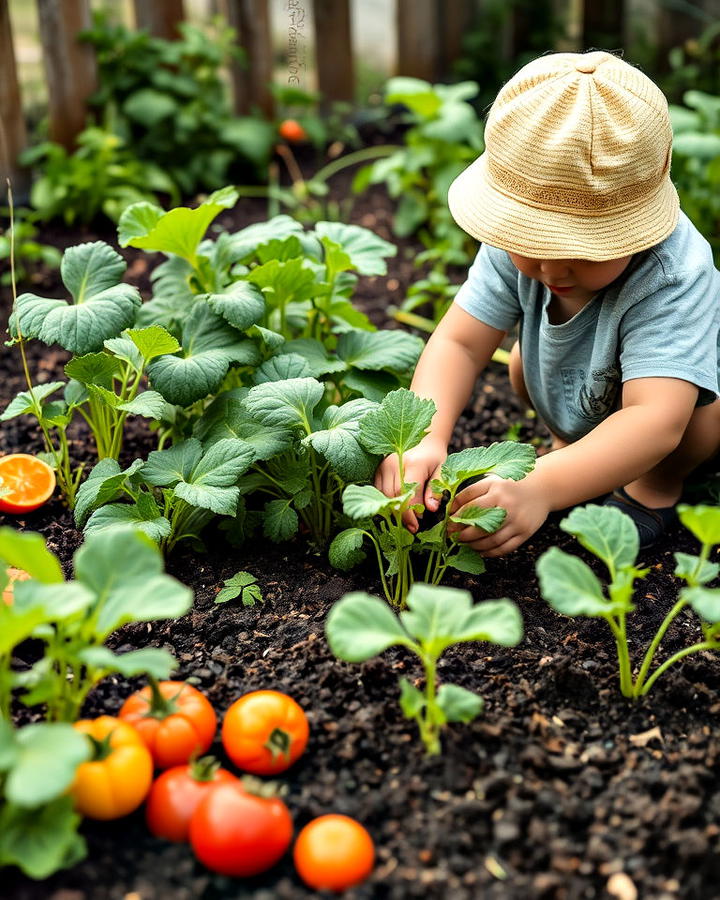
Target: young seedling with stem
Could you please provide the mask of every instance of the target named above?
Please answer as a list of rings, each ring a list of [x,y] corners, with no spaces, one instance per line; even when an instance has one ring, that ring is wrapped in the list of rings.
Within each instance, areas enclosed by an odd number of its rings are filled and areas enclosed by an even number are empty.
[[[671,667],[689,655],[707,650],[720,649],[720,589],[707,587],[720,573],[720,565],[708,560],[713,546],[720,544],[720,507],[680,505],[677,510],[682,524],[692,532],[702,545],[699,557],[675,552],[675,576],[685,581],[686,586],[680,589],[678,599],[665,617],[644,656],[637,675],[633,675],[627,636],[627,617],[635,608],[632,603],[635,581],[649,573],[649,568],[640,569],[635,565],[639,549],[638,532],[629,516],[614,508],[592,504],[575,510],[559,524],[561,528],[576,537],[583,547],[592,553],[606,565],[610,579],[605,592],[601,582],[585,562],[555,547],[545,552],[538,561],[537,569],[542,597],[557,611],[569,616],[580,615],[605,619],[615,639],[618,655],[620,690],[625,697],[636,699],[647,694],[659,677]],[[691,607],[701,620],[703,639],[675,653],[653,669],[656,654],[668,629],[682,611]]]

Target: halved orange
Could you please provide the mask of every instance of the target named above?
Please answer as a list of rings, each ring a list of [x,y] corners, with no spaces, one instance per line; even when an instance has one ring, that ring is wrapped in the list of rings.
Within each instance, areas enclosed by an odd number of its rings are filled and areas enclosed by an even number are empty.
[[[8,605],[12,605],[14,598],[14,588],[15,582],[29,579],[31,577],[28,572],[14,567],[8,567],[6,572],[8,579],[8,585],[2,593],[2,600]]]
[[[0,457],[0,512],[18,514],[30,512],[39,508],[51,497],[56,485],[55,473],[49,465],[40,459],[29,454],[18,453]]]

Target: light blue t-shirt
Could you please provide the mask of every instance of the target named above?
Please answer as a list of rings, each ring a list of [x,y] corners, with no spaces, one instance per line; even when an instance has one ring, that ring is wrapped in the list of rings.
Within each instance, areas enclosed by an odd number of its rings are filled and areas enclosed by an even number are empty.
[[[543,284],[520,273],[504,251],[483,244],[453,302],[487,325],[508,332],[519,322],[519,339],[526,385],[534,407],[552,431],[570,443],[584,436],[620,405],[620,384],[634,378],[663,376],[685,380],[699,386],[698,406],[712,402],[718,394],[718,375],[720,315],[720,273],[715,269],[709,244],[682,212],[677,227],[665,241],[636,255],[619,278],[589,301],[577,314],[563,324],[550,324],[547,310],[552,294]]]

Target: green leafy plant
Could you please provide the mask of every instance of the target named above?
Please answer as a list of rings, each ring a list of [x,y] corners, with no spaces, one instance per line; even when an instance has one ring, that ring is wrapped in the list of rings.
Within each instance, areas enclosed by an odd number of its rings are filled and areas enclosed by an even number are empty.
[[[129,622],[145,622],[182,616],[192,607],[192,591],[163,572],[162,557],[151,540],[129,528],[90,535],[74,556],[74,580],[65,580],[58,558],[48,550],[41,536],[5,527],[0,529],[0,561],[27,572],[32,578],[14,583],[12,604],[0,603],[0,719],[9,720],[13,693],[27,706],[45,705],[47,721],[75,721],[88,693],[100,680],[117,672],[127,677],[146,673],[165,679],[176,666],[173,656],[164,649],[149,647],[117,655],[105,645],[110,634]],[[31,637],[41,640],[45,648],[40,659],[26,671],[12,669],[12,652],[21,642]],[[9,581],[3,567],[2,590]]]
[[[720,543],[720,508],[701,505],[677,507],[681,522],[701,542],[700,556],[675,552],[675,576],[687,583],[680,589],[678,599],[663,621],[644,656],[637,675],[633,676],[627,636],[627,616],[634,610],[633,599],[635,581],[650,571],[635,567],[640,544],[637,531],[630,517],[612,507],[589,505],[575,510],[559,524],[562,529],[577,538],[581,545],[604,563],[610,578],[606,589],[587,564],[580,559],[553,546],[538,559],[537,569],[542,597],[557,611],[565,615],[603,618],[608,624],[617,644],[621,692],[625,697],[636,699],[647,694],[657,679],[670,667],[691,654],[720,648],[720,589],[707,587],[720,573],[720,565],[708,560],[712,547]],[[689,606],[701,620],[703,640],[675,653],[651,671],[658,649],[668,629],[681,612]]]
[[[73,810],[73,801],[68,792],[74,780],[77,766],[89,759],[91,748],[89,742],[69,724],[38,722],[15,730],[8,719],[0,717],[0,867],[15,865],[30,878],[43,880],[59,870],[75,864],[86,856],[86,842],[77,831],[82,817]]]
[[[234,30],[216,18],[209,28],[200,28],[185,22],[179,23],[179,39],[169,41],[113,24],[99,14],[92,28],[80,36],[96,50],[99,89],[88,101],[102,121],[111,121],[113,128],[140,159],[160,167],[186,197],[201,189],[216,189],[233,177],[247,179],[248,174],[264,177],[276,133],[273,124],[256,115],[239,117],[233,115],[229,90],[222,69],[233,60],[242,61],[243,55],[236,42]]]
[[[174,184],[161,169],[150,161],[140,161],[129,149],[121,137],[111,131],[96,127],[85,128],[77,138],[78,149],[71,153],[55,142],[45,142],[22,152],[20,162],[40,172],[31,189],[30,200],[36,218],[44,222],[61,217],[66,224],[89,223],[101,214],[116,223],[125,207],[140,200],[155,200],[157,193],[167,194],[177,202],[177,191]]]
[[[419,657],[424,670],[425,687],[423,692],[405,678],[400,679],[400,706],[405,717],[416,721],[428,755],[441,753],[440,732],[447,722],[470,722],[483,711],[483,699],[475,693],[454,684],[437,685],[437,663],[442,654],[452,646],[468,641],[486,641],[503,646],[516,646],[523,637],[522,618],[516,606],[508,599],[493,600],[474,605],[469,591],[417,583],[409,590],[406,608],[397,617],[382,600],[362,592],[348,593],[332,607],[326,622],[326,634],[331,650],[339,659],[349,662],[363,662],[394,646],[404,647]]]
[[[27,211],[19,210],[14,219],[15,243],[14,253],[15,257],[14,265],[15,275],[18,282],[30,281],[35,275],[35,269],[40,266],[53,270],[59,268],[61,260],[61,253],[54,246],[40,243],[36,240],[37,234],[37,229],[27,216]],[[10,260],[11,250],[11,237],[8,230],[0,229],[0,261]],[[0,284],[7,286],[11,284],[12,273],[9,269],[0,276]]]
[[[501,508],[472,506],[452,516],[450,509],[457,493],[468,480],[491,474],[520,481],[534,466],[535,450],[528,445],[511,442],[493,444],[486,448],[471,448],[449,455],[441,470],[441,477],[432,483],[433,490],[446,498],[443,514],[433,526],[413,534],[403,525],[402,516],[407,510],[424,511],[422,504],[412,503],[417,484],[405,481],[404,455],[422,440],[436,411],[434,401],[422,399],[407,389],[399,389],[388,394],[377,409],[368,413],[360,423],[359,441],[368,452],[382,456],[397,454],[402,488],[399,496],[389,498],[372,485],[349,485],[342,495],[345,516],[362,524],[338,533],[331,545],[329,555],[331,564],[337,568],[348,569],[364,559],[363,542],[369,539],[377,557],[384,594],[390,603],[403,607],[410,587],[417,578],[412,561],[414,555],[425,554],[423,580],[437,586],[450,568],[473,574],[484,572],[484,560],[472,548],[462,545],[448,529],[450,522],[476,526],[492,533],[501,526],[506,514]]]

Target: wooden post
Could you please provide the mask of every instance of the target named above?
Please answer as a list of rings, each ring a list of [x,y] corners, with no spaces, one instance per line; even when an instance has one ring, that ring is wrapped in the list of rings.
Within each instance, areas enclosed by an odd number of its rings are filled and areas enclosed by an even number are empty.
[[[349,0],[314,0],[315,45],[318,80],[318,88],[323,96],[323,105],[326,109],[332,101],[354,101],[354,71]]]
[[[81,44],[76,37],[78,32],[91,26],[91,21],[89,0],[38,0],[38,18],[49,97],[50,138],[68,149],[72,148],[75,138],[85,125],[86,110],[85,101],[95,88],[96,78],[96,68],[93,48],[88,44]]]
[[[181,36],[177,26],[184,18],[183,0],[134,0],[136,28],[148,30],[152,36],[168,40],[175,40]]]
[[[440,36],[439,31],[440,18],[437,0],[397,0],[397,74],[416,77],[432,82],[437,81],[439,77]]]
[[[445,0],[440,9],[440,23],[441,43],[440,52],[441,74],[447,76],[451,74],[453,64],[461,55],[463,38],[472,24],[473,18],[473,3],[468,0]]]
[[[233,82],[236,113],[247,116],[256,105],[270,119],[274,113],[274,99],[269,87],[273,77],[273,62],[271,32],[267,0],[227,0],[228,21],[238,32],[238,41],[246,54],[245,66],[233,65]]]
[[[624,49],[626,37],[625,24],[625,0],[605,0],[601,3],[596,0],[583,0],[582,47],[584,51],[592,48],[605,50]]]
[[[6,205],[6,179],[10,178],[16,202],[24,200],[29,186],[28,173],[17,164],[17,157],[26,145],[26,129],[22,109],[21,97],[17,75],[8,0],[0,0],[0,205]]]

